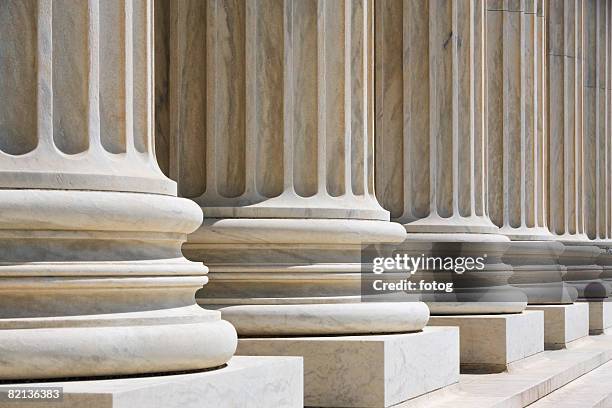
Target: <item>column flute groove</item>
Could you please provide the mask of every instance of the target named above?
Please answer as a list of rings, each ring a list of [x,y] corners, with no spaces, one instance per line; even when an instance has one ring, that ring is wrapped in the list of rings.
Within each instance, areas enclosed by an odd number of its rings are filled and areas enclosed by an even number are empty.
[[[185,102],[195,98],[191,117],[170,116],[170,128],[179,154],[169,158],[177,161],[179,193],[201,205],[206,216],[202,225],[182,248],[188,259],[203,261],[210,269],[210,282],[198,295],[199,304],[222,309],[223,316],[235,325],[240,335],[305,335],[397,332],[420,330],[428,319],[427,307],[421,302],[360,304],[361,244],[402,241],[406,231],[399,225],[389,222],[389,214],[379,205],[371,188],[373,143],[371,132],[371,57],[372,14],[370,1],[285,0],[271,1],[264,8],[248,1],[188,3],[194,10],[190,15],[199,30],[206,22],[205,41],[189,38],[188,49],[178,69],[174,60],[159,61],[178,74],[169,85]],[[201,165],[205,160],[207,181],[202,192],[189,186],[202,180],[180,177]],[[189,33],[184,15],[174,14],[168,36],[183,38]],[[191,156],[190,143],[194,142],[217,148],[200,157]],[[198,87],[204,81],[215,86],[203,95],[191,95],[185,83]],[[236,172],[226,172],[225,162],[234,164]],[[157,150],[157,155],[168,156],[168,150]],[[200,131],[202,123],[207,123],[207,132]],[[203,67],[204,73],[190,68],[194,66]],[[230,193],[227,187],[240,185]]]
[[[487,147],[485,69],[485,2],[403,1],[378,1],[377,17],[378,27],[376,73],[376,161],[378,165],[376,179],[377,196],[393,220],[403,225],[408,234],[405,244],[413,254],[444,257],[479,256],[488,255],[485,270],[467,272],[462,275],[438,270],[423,271],[423,278],[454,283],[454,294],[424,294],[432,315],[449,315],[521,312],[526,307],[525,295],[507,284],[512,271],[501,259],[509,244],[509,239],[501,234],[489,216],[487,206],[487,181],[485,151]]]
[[[215,311],[204,310],[195,303],[195,292],[207,282],[205,266],[183,258],[180,245],[203,220],[200,208],[188,200],[176,197],[176,184],[161,173],[152,150],[152,2],[148,0],[105,2],[94,0],[64,1],[4,1],[0,7],[0,94],[4,98],[0,106],[0,312],[0,380],[58,379],[157,373],[214,368],[224,365],[236,351],[236,330]],[[107,33],[109,24],[120,31],[125,20],[125,41]],[[118,72],[119,87],[108,82],[109,75]],[[131,124],[129,109],[135,109],[140,118]],[[129,69],[134,53],[140,70]],[[13,97],[28,88],[27,98]],[[17,148],[25,140],[26,150]],[[131,39],[132,30],[140,33]]]
[[[545,175],[546,164],[545,149],[547,145],[544,123],[546,116],[542,96],[546,90],[542,68],[546,51],[545,44],[546,10],[544,1],[530,2],[501,2],[489,0],[487,15],[488,37],[487,41],[488,149],[488,206],[491,217],[502,233],[513,240],[503,259],[513,266],[513,274],[509,282],[526,292],[530,304],[569,304],[577,297],[576,291],[562,282],[567,269],[559,263],[559,257],[564,251],[564,245],[555,241],[545,222],[545,202],[543,192],[547,186]]]

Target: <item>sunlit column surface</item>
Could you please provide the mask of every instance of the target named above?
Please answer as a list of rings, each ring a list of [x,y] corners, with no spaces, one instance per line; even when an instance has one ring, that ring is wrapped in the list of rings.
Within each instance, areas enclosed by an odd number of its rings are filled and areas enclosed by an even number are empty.
[[[19,0],[1,2],[0,7],[0,218],[0,380],[102,376],[165,372],[218,367],[230,359],[236,347],[236,331],[214,311],[205,311],[195,304],[194,292],[206,283],[206,267],[183,258],[179,249],[187,234],[199,226],[203,217],[199,208],[187,199],[176,198],[176,184],[164,176],[156,163],[152,137],[153,116],[152,61],[152,4],[150,0],[118,1]]]

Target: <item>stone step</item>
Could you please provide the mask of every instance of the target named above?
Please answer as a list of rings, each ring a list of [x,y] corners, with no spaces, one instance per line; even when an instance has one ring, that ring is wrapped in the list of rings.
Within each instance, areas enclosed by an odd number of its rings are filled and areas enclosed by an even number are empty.
[[[453,385],[424,395],[395,406],[403,408],[433,408],[437,407],[468,408],[474,407],[485,408],[507,408],[524,407],[537,401],[601,367],[603,369],[612,358],[612,335],[601,335],[583,338],[568,344],[567,349],[546,351],[511,364],[506,372],[495,374],[462,374],[458,383]],[[600,399],[593,403],[606,404],[606,395],[601,395]],[[580,397],[566,397],[568,402]],[[583,407],[591,405],[575,405]]]
[[[529,407],[537,408],[571,408],[612,407],[612,361],[611,361],[575,380],[556,391],[537,401]]]

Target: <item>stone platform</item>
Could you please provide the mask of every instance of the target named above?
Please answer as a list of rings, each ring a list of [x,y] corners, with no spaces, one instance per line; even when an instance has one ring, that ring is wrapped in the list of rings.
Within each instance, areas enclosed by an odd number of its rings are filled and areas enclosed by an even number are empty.
[[[80,381],[26,383],[10,385],[0,385],[0,407],[7,408],[152,408],[210,408],[233,407],[303,407],[303,363],[300,357],[251,357],[235,356],[228,362],[227,366],[216,370],[186,374]],[[12,387],[63,387],[63,399],[59,401],[12,401],[7,398],[7,390]]]
[[[566,347],[568,343],[589,335],[589,306],[584,303],[574,303],[576,304],[558,305],[529,305],[526,310],[538,310],[544,312],[544,345],[546,350],[554,350]]]
[[[453,327],[427,327],[421,332],[399,334],[321,337],[249,338],[239,339],[237,355],[279,355],[304,357],[304,402],[305,406],[330,407],[387,407],[457,382],[459,375],[459,330]]]
[[[428,326],[458,326],[460,330],[461,356],[461,372],[490,373],[505,371],[509,364],[540,352],[544,351],[544,314],[540,311],[526,311],[522,313],[509,314],[438,316],[431,316]]]
[[[570,343],[566,349],[545,351],[509,365],[507,372],[492,374],[462,374],[458,383],[397,405],[396,408],[466,408],[534,407],[580,408],[593,407],[607,407],[611,390],[609,381],[611,369],[609,362],[612,358],[612,336],[602,335],[582,338]]]
[[[589,310],[589,334],[593,335],[602,334],[612,328],[612,301],[595,300],[587,301],[582,301],[588,304]]]

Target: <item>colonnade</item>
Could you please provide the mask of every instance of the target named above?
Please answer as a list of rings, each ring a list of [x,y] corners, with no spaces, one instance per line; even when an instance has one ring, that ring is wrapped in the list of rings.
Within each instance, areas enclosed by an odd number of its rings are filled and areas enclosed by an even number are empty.
[[[571,1],[247,0],[81,0],[0,0],[0,335],[0,380],[140,375],[209,369],[221,374],[240,355],[285,355],[305,358],[305,403],[319,406],[391,405],[457,381],[460,360],[463,370],[504,370],[509,363],[588,334],[577,321],[590,323],[591,334],[611,328],[612,255],[612,3],[608,0]],[[367,244],[393,244],[414,255],[486,256],[486,268],[460,275],[425,269],[417,277],[454,283],[454,291],[392,301],[362,301],[363,246]],[[407,386],[411,364],[395,365],[394,372],[367,370],[401,354],[404,360],[423,359],[421,380]],[[560,339],[545,331],[552,318],[571,329]],[[486,319],[505,322],[502,332],[494,332]],[[479,343],[482,331],[488,330],[489,343]],[[493,360],[487,347],[504,351]]]

